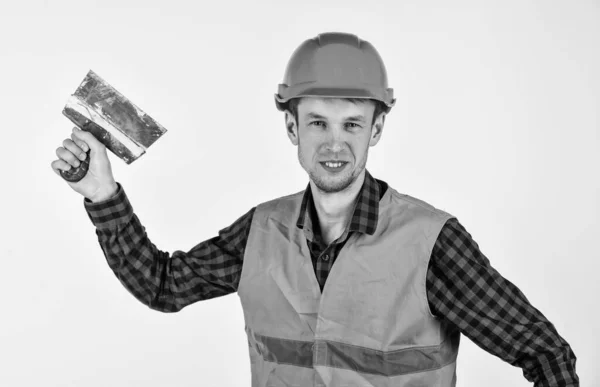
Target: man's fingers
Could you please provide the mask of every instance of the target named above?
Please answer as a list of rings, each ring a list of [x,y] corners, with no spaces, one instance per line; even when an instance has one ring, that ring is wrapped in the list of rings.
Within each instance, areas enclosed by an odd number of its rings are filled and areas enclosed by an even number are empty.
[[[85,160],[86,156],[86,154],[82,147],[80,146],[74,141],[70,139],[65,139],[63,142],[63,147],[67,149],[72,153],[78,158],[81,160]],[[76,141],[81,142],[81,139]]]
[[[68,150],[63,147],[60,147],[56,149],[56,155],[61,159],[67,162],[71,165],[77,168],[80,164],[80,162],[71,151]]]
[[[55,173],[60,176],[60,170],[65,171],[67,171],[71,169],[71,165],[63,160],[59,159],[60,160],[54,160],[51,164],[51,166]]]
[[[71,134],[71,138],[74,143],[84,152],[88,152],[87,151],[89,148],[87,144],[76,136],[75,134]]]
[[[74,135],[74,140],[76,141],[78,140],[84,143],[91,149],[95,151],[101,151],[105,146],[99,141],[90,133],[86,131],[83,131],[76,127],[73,127],[72,138]]]

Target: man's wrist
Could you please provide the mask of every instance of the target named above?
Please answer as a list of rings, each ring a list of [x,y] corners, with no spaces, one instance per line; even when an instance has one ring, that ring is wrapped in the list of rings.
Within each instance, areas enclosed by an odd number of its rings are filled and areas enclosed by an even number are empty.
[[[111,184],[109,188],[101,190],[95,195],[94,196],[89,198],[90,202],[96,203],[104,201],[109,199],[116,195],[116,194],[118,190],[118,186],[115,181]]]

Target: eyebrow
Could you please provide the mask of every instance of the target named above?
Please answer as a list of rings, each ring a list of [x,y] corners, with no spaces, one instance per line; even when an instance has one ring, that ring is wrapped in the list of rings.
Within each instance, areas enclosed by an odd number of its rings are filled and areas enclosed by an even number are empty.
[[[352,121],[365,122],[365,119],[363,115],[356,115],[354,116],[350,116],[345,118],[344,120],[347,121]],[[316,113],[311,112],[306,115],[306,119],[317,119],[326,120],[326,117],[323,116]]]

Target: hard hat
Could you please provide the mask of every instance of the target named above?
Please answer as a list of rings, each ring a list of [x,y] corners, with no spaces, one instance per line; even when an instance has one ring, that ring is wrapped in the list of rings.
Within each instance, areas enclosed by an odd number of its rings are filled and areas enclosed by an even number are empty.
[[[285,110],[286,104],[291,98],[304,97],[366,98],[382,101],[387,107],[386,114],[396,102],[393,96],[393,89],[388,87],[387,73],[383,62],[378,52],[370,43],[352,34],[335,32],[321,33],[314,38],[304,41],[293,53],[287,65],[283,81],[278,87],[278,93],[274,95],[277,108],[281,111]]]

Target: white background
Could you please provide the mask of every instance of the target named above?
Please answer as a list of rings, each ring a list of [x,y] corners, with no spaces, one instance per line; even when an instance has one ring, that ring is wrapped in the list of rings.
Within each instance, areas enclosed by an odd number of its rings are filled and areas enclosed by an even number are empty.
[[[1,256],[0,386],[250,386],[250,369],[241,307],[236,294],[192,305],[177,314],[161,314],[142,305],[123,288],[108,267],[80,198],[49,168],[57,147],[70,135],[72,125],[60,112],[89,69],[95,71],[169,130],[142,158],[129,166],[111,154],[115,177],[124,187],[151,240],[163,251],[187,250],[229,224],[258,203],[304,189],[309,181],[285,132],[283,114],[275,109],[273,97],[290,54],[302,41],[325,31],[351,32],[373,43],[385,60],[397,103],[387,120],[382,141],[370,151],[368,171],[397,189],[457,216],[495,267],[524,292],[528,299],[550,319],[578,356],[577,369],[584,386],[598,386],[598,281],[600,193],[600,2],[596,1],[252,1],[62,1],[1,2],[0,11],[0,107],[2,122]],[[463,336],[458,362],[458,386],[528,386],[520,370],[481,350]]]

